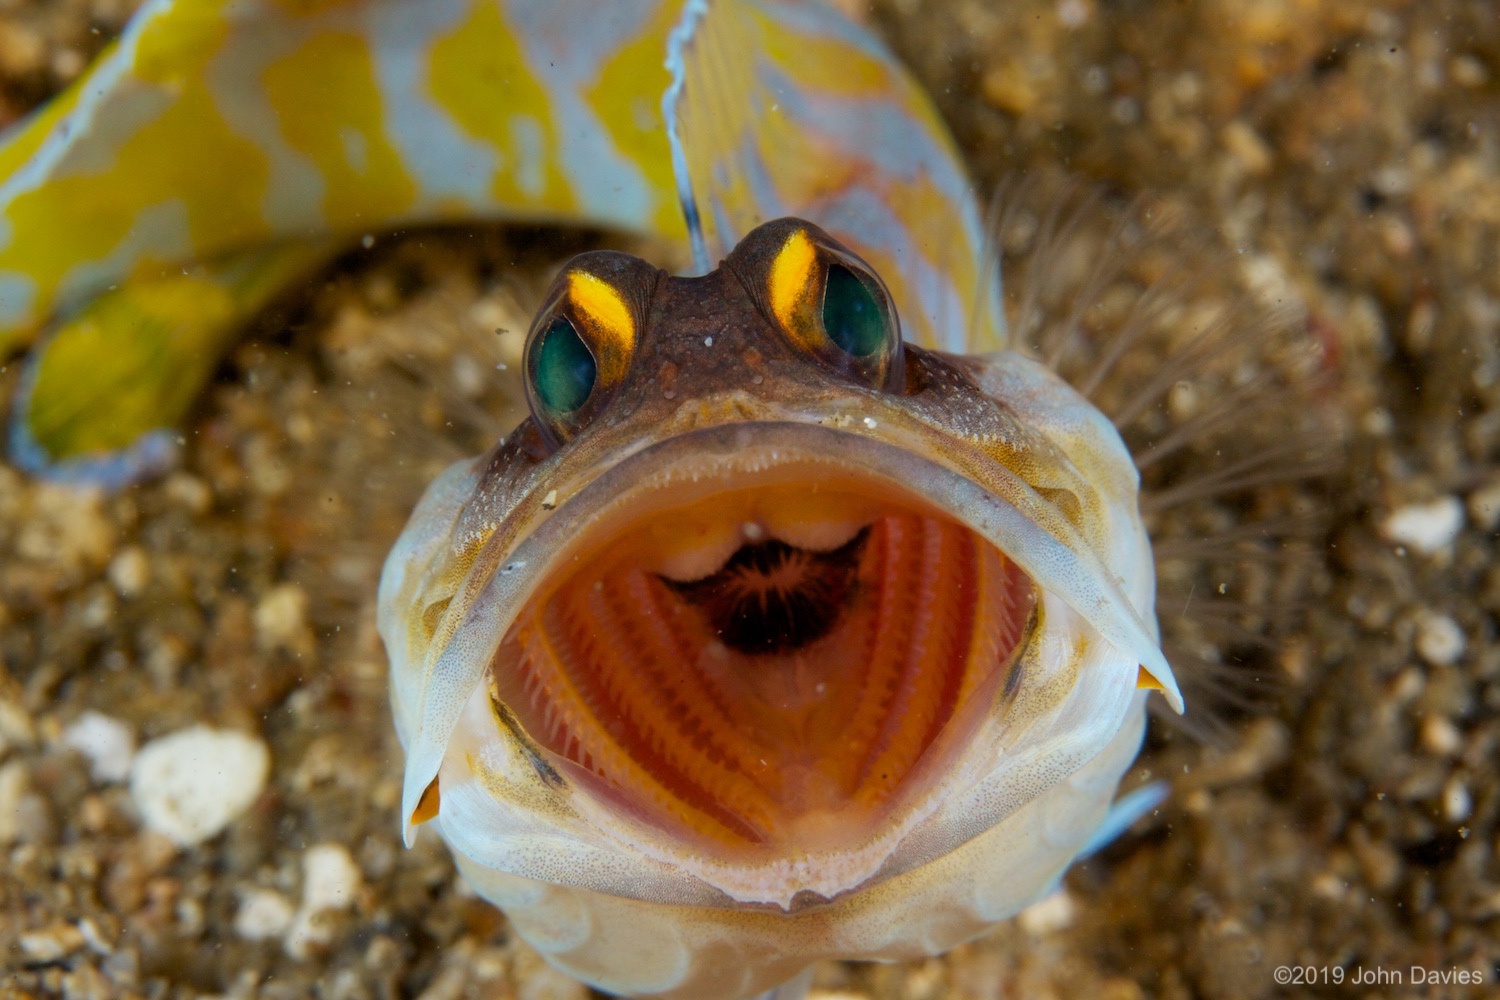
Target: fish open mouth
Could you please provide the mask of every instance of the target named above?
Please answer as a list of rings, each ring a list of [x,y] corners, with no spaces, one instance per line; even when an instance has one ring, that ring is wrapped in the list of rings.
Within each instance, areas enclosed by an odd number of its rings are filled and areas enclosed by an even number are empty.
[[[1037,588],[1025,572],[984,536],[888,476],[852,465],[782,456],[775,461],[717,461],[607,505],[587,518],[523,604],[492,659],[487,677],[492,695],[555,768],[638,821],[718,852],[836,849],[862,840],[913,795],[922,775],[962,750],[966,736],[1014,684],[1021,652],[1036,616]]]

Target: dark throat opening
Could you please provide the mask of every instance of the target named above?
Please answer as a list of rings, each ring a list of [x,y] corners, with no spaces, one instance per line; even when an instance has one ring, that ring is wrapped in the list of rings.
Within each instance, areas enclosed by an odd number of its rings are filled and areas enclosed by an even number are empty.
[[[748,654],[780,654],[795,651],[831,633],[857,586],[857,570],[870,532],[867,526],[841,547],[824,553],[801,549],[775,538],[742,546],[719,571],[697,581],[682,582],[659,578],[703,616],[705,623],[729,649]]]

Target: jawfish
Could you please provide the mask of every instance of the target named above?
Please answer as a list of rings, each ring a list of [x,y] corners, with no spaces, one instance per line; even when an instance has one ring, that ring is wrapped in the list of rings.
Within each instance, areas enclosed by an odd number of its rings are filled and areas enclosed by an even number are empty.
[[[899,314],[878,272],[819,226],[791,217],[756,227],[707,275],[678,278],[618,251],[588,252],[565,265],[530,330],[524,358],[530,417],[488,454],[453,467],[428,490],[384,568],[378,618],[391,660],[396,723],[408,750],[406,822],[433,822],[468,880],[559,968],[611,992],[680,997],[740,997],[777,987],[822,957],[900,960],[940,952],[976,935],[1048,890],[1098,827],[1141,740],[1147,687],[1178,697],[1153,627],[1154,565],[1137,506],[1137,472],[1113,425],[1046,368],[1012,351],[960,356],[902,341]]]

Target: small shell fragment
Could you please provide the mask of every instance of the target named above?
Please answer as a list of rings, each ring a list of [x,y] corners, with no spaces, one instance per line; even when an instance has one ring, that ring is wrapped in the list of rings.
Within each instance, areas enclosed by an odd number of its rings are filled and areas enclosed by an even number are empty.
[[[300,960],[332,940],[331,930],[322,917],[328,912],[346,909],[352,905],[362,885],[362,875],[358,866],[346,848],[339,844],[326,843],[312,846],[303,854],[303,897],[301,905],[291,922],[284,944],[287,954]]]
[[[1424,661],[1434,666],[1448,666],[1458,662],[1466,649],[1466,639],[1463,629],[1449,616],[1433,612],[1424,612],[1417,621],[1416,649]]]
[[[182,848],[194,846],[216,836],[250,808],[266,785],[270,766],[270,752],[262,740],[238,731],[213,729],[200,724],[148,742],[136,756],[131,769],[130,792],[147,828],[161,834]]]
[[[64,745],[81,752],[90,761],[90,771],[94,781],[101,783],[121,782],[129,777],[136,750],[135,737],[128,725],[119,720],[101,713],[89,711],[82,714],[64,731],[62,738]]]
[[[262,940],[279,937],[285,933],[292,924],[295,912],[291,904],[282,894],[270,889],[255,888],[243,893],[234,921],[234,929],[239,936],[248,940]]]
[[[1430,502],[1406,505],[1392,512],[1380,525],[1381,534],[1390,541],[1407,546],[1424,555],[1433,554],[1447,547],[1456,539],[1464,524],[1464,508],[1462,502],[1455,496],[1445,496]]]

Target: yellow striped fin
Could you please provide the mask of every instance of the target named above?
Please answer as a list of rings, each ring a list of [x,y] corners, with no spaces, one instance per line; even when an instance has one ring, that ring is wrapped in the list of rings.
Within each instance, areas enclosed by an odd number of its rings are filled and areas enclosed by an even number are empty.
[[[961,350],[978,281],[978,218],[951,141],[917,86],[870,34],[819,3],[762,0],[308,0],[147,0],[123,35],[73,88],[8,135],[0,149],[0,358],[33,340],[46,324],[62,321],[31,366],[12,453],[39,471],[67,459],[81,476],[122,481],[147,470],[116,459],[123,440],[179,421],[233,335],[267,299],[267,275],[302,271],[343,241],[399,226],[476,218],[598,225],[686,241],[683,203],[701,205],[708,242],[718,254],[763,217],[798,213],[825,227],[882,269],[913,340]],[[676,175],[667,124],[679,140]]]

